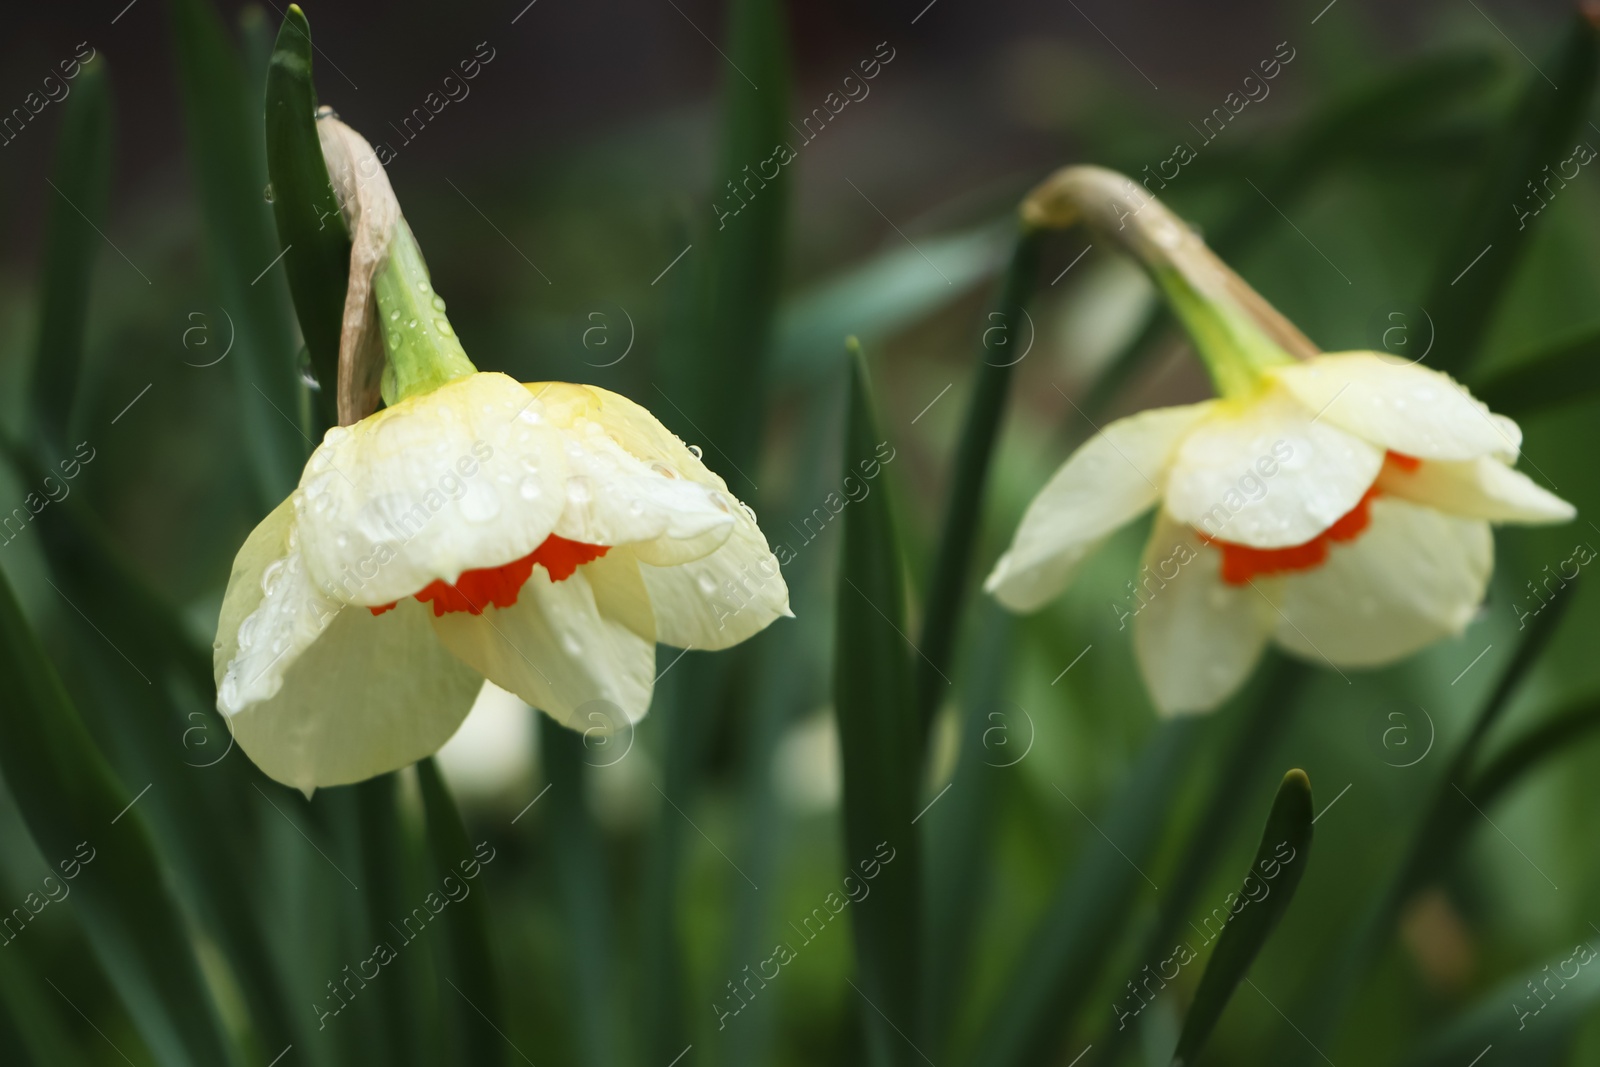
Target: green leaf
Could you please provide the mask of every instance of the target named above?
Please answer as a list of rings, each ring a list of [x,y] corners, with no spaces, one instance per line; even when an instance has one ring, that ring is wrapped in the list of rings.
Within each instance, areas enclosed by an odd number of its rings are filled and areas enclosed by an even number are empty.
[[[1090,835],[1035,929],[974,1051],[974,1061],[984,1067],[1020,1067],[1050,1061],[1074,1013],[1115,942],[1145,884],[1137,865],[1147,865],[1171,816],[1172,802],[1184,780],[1205,721],[1194,716],[1164,721],[1106,805],[1107,816],[1094,819],[1105,833]]]
[[[916,712],[925,733],[947,688],[946,670],[952,667],[952,649],[967,588],[975,539],[982,514],[987,474],[1006,405],[1013,368],[1023,357],[1021,319],[1036,281],[1042,233],[1020,234],[999,295],[997,310],[989,315],[983,331],[975,382],[954,459],[949,492],[932,569],[920,637],[920,656],[913,662]]]
[[[93,264],[103,241],[99,230],[104,228],[111,169],[111,105],[105,61],[93,59],[82,67],[75,89],[62,105],[62,120],[45,235],[38,334],[28,410],[34,421],[34,436],[58,453],[66,441],[83,358]]]
[[[586,736],[559,724],[548,715],[539,714],[543,760],[550,791],[551,865],[556,881],[568,936],[572,971],[571,999],[582,1062],[593,1067],[603,1067],[622,1062],[614,1018],[613,951],[610,931],[614,909],[599,830],[590,816],[584,794]]]
[[[922,746],[911,695],[901,552],[887,493],[875,493],[854,504],[841,518],[841,560],[836,627],[834,697],[842,762],[845,865],[852,873],[859,864],[882,864],[871,894],[851,908],[856,951],[857,992],[872,1010],[864,1012],[871,1062],[880,1065],[921,1063],[915,1040],[920,1031],[921,944],[920,851],[915,826]],[[852,340],[854,359],[844,457],[847,474],[861,458],[873,456],[882,439],[871,399],[865,360]]]
[[[214,1067],[235,1062],[181,916],[139,810],[129,808],[138,800],[116,781],[84,727],[4,579],[0,575],[0,672],[13,688],[0,709],[0,767],[40,853],[56,864],[87,860],[73,885],[74,908],[112,983],[158,1061],[172,1067]]]
[[[757,453],[763,426],[772,329],[781,277],[792,164],[770,181],[756,174],[778,144],[788,139],[789,53],[786,12],[781,0],[735,0],[729,5],[719,158],[710,192],[713,204],[740,204],[729,184],[742,188],[744,206],[731,218],[710,214],[682,252],[684,261],[670,271],[692,270],[686,309],[674,308],[653,392],[652,408],[686,440],[700,442],[708,464],[719,471],[742,499],[753,500]],[[688,983],[677,929],[685,826],[668,808],[651,839],[642,894],[640,1019],[642,1055],[648,1060],[671,1061],[688,1045]],[[661,785],[674,804],[687,809],[695,800],[718,712],[735,688],[746,683],[752,645],[708,657],[694,652],[656,690],[657,714],[669,720]]]
[[[416,764],[426,817],[427,833],[437,881],[452,878],[468,887],[468,895],[448,907],[446,921],[445,976],[453,991],[440,993],[451,1009],[453,1046],[449,1062],[493,1066],[507,1062],[507,1046],[502,1036],[506,1023],[490,932],[489,911],[482,882],[472,886],[466,871],[476,869],[477,853],[470,844],[463,821],[432,756]]]
[[[1275,659],[1258,696],[1252,696],[1247,715],[1234,727],[1227,750],[1222,754],[1208,795],[1192,825],[1187,843],[1159,897],[1157,919],[1141,940],[1136,960],[1160,959],[1190,915],[1191,909],[1217,860],[1227,846],[1237,822],[1232,816],[1241,806],[1260,766],[1289,725],[1311,672],[1305,664],[1280,657]],[[1103,1062],[1114,1064],[1123,1045],[1134,1038],[1136,1030],[1125,1027],[1111,1030],[1094,1043],[1101,1048]]]
[[[937,1062],[944,1058],[943,1046],[970,990],[972,946],[980,925],[972,919],[980,913],[994,879],[992,854],[1004,791],[1014,772],[1012,761],[1022,759],[1032,732],[1024,733],[1024,724],[995,703],[1005,696],[1017,628],[1016,617],[986,596],[975,608],[964,631],[971,639],[970,668],[960,680],[962,719],[957,762],[949,789],[961,802],[934,806],[919,821],[925,827],[927,912],[924,927],[926,954],[924,994],[930,1028],[928,1054]]]
[[[1471,393],[1493,410],[1520,419],[1550,410],[1591,401],[1600,393],[1600,328],[1589,326],[1569,334],[1473,382]]]
[[[263,514],[292,491],[310,446],[297,421],[301,391],[291,310],[280,276],[281,260],[300,251],[277,243],[266,199],[268,180],[264,158],[260,98],[245,85],[243,61],[207,0],[170,0],[171,25],[209,263],[216,299],[234,325],[234,345],[228,361],[232,365],[241,431],[254,473],[259,508]]]
[[[315,398],[323,423],[337,425],[335,406],[339,345],[350,258],[351,243],[326,167],[316,128],[317,99],[312,77],[312,45],[308,21],[298,4],[288,7],[273,50],[266,82],[266,158],[273,195],[273,210],[280,245],[296,249],[296,254],[284,257],[284,265],[305,344],[319,385]]]
[[[1564,157],[1591,101],[1599,63],[1596,22],[1576,12],[1555,54],[1530,75],[1496,142],[1491,145],[1466,204],[1457,213],[1424,304],[1436,329],[1432,367],[1460,376],[1472,366],[1501,296],[1511,280],[1528,236],[1536,230],[1514,208],[1528,196],[1527,183],[1547,165]]]
[[[793,164],[778,168],[778,177],[769,181],[757,173],[779,143],[794,141],[787,114],[790,78],[786,18],[781,0],[734,0],[729,9],[726,47],[731,64],[724,77],[721,152],[710,192],[712,215],[687,255],[693,257],[699,312],[693,338],[677,338],[661,369],[668,403],[661,416],[687,440],[703,439],[709,462],[749,468],[759,441],[775,311],[782,274],[785,233]],[[737,470],[724,472],[735,486]]]
[[[967,294],[971,287],[999,272],[1006,263],[1007,249],[1015,242],[1016,222],[1010,217],[959,232],[918,239],[918,248],[892,245],[861,262],[854,264],[788,298],[779,313],[773,357],[776,384],[807,384],[826,380],[837,373],[843,359],[838,338],[853,334],[869,347]]]
[[[1176,1067],[1194,1063],[1240,982],[1245,979],[1257,956],[1289,906],[1308,863],[1313,833],[1313,812],[1310,782],[1303,771],[1296,769],[1286,773],[1270,811],[1255,858],[1242,883],[1239,899],[1244,905],[1232,913],[1223,928],[1189,1008],[1172,1063]],[[1252,884],[1268,888],[1265,897],[1253,897]],[[1281,853],[1284,846],[1291,850],[1287,857]]]

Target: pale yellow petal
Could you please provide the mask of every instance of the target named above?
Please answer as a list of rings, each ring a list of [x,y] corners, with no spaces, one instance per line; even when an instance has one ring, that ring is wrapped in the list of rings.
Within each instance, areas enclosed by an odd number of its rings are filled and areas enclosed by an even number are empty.
[[[1157,516],[1136,583],[1136,593],[1123,603],[1119,616],[1132,626],[1134,647],[1139,668],[1157,709],[1165,716],[1211,711],[1235,693],[1247,681],[1266,644],[1272,625],[1272,607],[1252,587],[1228,585],[1221,580],[1221,553],[1199,541],[1192,529],[1163,513]]]
[[[632,590],[623,555],[590,584],[590,564],[582,565],[567,579],[553,583],[544,568],[535,568],[512,608],[487,607],[480,617],[461,611],[433,619],[434,629],[451,652],[486,677],[567,725],[586,729],[589,711],[600,708],[610,717],[636,721],[647,713],[654,683],[654,641],[638,632],[643,620],[637,604],[638,589]]]
[[[1111,423],[1077,449],[1056,472],[1029,505],[1009,547],[985,581],[985,589],[1012,611],[1033,611],[1061,594],[1080,564],[1110,534],[1156,504],[1173,452],[1180,438],[1212,409],[1212,402],[1150,410]]]
[[[1461,633],[1483,600],[1493,563],[1492,540],[1487,521],[1454,517],[1428,507],[1382,495],[1371,502],[1371,523],[1354,542],[1331,544],[1327,561],[1313,570],[1282,575],[1272,583],[1260,582],[1281,610],[1274,635],[1278,644],[1310,661],[1342,666],[1377,666],[1401,659],[1442,638]]]
[[[1269,372],[1324,422],[1339,426],[1385,449],[1424,459],[1464,460],[1484,455],[1515,456],[1520,448],[1521,432],[1512,420],[1493,414],[1447,374],[1373,352],[1329,353],[1308,361],[1276,368]]]
[[[445,651],[428,623],[428,607],[408,599],[379,617],[362,607],[346,607],[331,618],[325,631],[283,670],[276,693],[228,715],[228,722],[242,750],[271,778],[304,791],[359,781],[406,766],[437,751],[452,735],[470,710],[481,683],[481,676]]]
[[[1492,522],[1537,524],[1569,521],[1577,509],[1494,456],[1481,456],[1472,460],[1456,461],[1428,460],[1411,472],[1394,463],[1386,465],[1376,484],[1383,492],[1457,516],[1484,519]]]
[[[1274,548],[1300,544],[1313,539],[1356,506],[1377,475],[1384,459],[1383,450],[1315,415],[1283,388],[1271,388],[1255,401],[1219,403],[1213,415],[1190,431],[1180,444],[1169,475],[1164,504],[1173,517],[1214,538],[1261,548]]]

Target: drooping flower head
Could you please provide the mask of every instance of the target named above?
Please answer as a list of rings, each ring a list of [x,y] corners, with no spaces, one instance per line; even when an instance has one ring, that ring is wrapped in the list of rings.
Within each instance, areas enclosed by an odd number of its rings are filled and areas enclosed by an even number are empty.
[[[601,388],[557,382],[522,384],[502,374],[476,372],[456,341],[407,226],[399,213],[371,282],[388,357],[382,375],[383,410],[329,430],[305,467],[298,489],[257,526],[237,555],[219,621],[214,655],[219,705],[245,752],[271,777],[304,790],[360,780],[408,764],[441,748],[462,721],[486,678],[568,725],[588,730],[620,729],[647,713],[655,679],[655,643],[702,650],[729,648],[789,612],[785,582],[753,515],[691,449],[633,401]]]
[[[985,587],[1013,611],[1035,610],[1061,593],[1088,554],[1121,526],[1158,507],[1141,569],[1116,609],[1122,626],[1131,622],[1137,663],[1158,708],[1167,714],[1211,710],[1242,686],[1269,641],[1312,662],[1361,667],[1390,663],[1464,629],[1483,599],[1492,566],[1491,522],[1543,523],[1570,520],[1575,509],[1513,469],[1522,438],[1514,421],[1493,413],[1446,374],[1372,352],[1321,353],[1205,249],[1199,238],[1156,201],[1113,172],[1079,166],[1062,172],[1035,191],[1024,208],[1037,225],[1059,225],[1082,218],[1133,250],[1149,269],[1191,336],[1219,391],[1218,399],[1143,412],[1111,423],[1073,453],[1031,503],[1011,544],[988,578]]]

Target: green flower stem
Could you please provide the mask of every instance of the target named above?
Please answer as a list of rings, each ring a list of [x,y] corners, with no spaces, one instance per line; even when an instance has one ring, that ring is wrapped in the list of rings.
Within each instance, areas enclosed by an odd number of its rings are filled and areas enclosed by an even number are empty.
[[[1259,389],[1266,368],[1316,354],[1318,349],[1208,249],[1198,235],[1155,198],[1124,175],[1099,167],[1073,166],[1057,172],[1030,193],[1021,207],[1024,223],[1038,229],[1057,229],[1085,223],[1100,240],[1118,247],[1138,261],[1151,276],[1186,329],[1222,397],[1247,397]]]
[[[408,225],[401,218],[390,241],[388,260],[373,278],[387,357],[380,392],[385,403],[391,406],[408,397],[422,394],[476,372],[446,317],[444,301],[434,292],[425,262]]]

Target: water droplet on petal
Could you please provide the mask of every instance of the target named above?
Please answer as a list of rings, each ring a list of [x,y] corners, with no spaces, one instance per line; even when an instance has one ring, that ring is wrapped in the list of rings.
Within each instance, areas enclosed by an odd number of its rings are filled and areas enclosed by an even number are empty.
[[[281,583],[285,566],[282,559],[272,562],[264,571],[261,580],[261,587],[264,595],[270,597]]]
[[[572,633],[568,632],[563,634],[562,639],[562,645],[565,651],[570,655],[576,657],[581,656],[583,652],[582,645]]]
[[[538,480],[530,476],[523,478],[518,488],[519,495],[525,500],[531,501],[538,498],[542,492],[542,488]]]
[[[447,320],[442,318],[438,318],[434,320],[434,327],[440,334],[447,337],[452,336],[453,332],[452,328]]]
[[[272,203],[275,197],[275,193],[272,185],[270,182],[264,187],[263,194],[263,199],[268,203]]]
[[[592,498],[592,493],[588,477],[581,475],[568,477],[566,491],[568,500],[575,505],[587,504]]]
[[[703,458],[703,451],[701,446],[692,444],[687,446],[688,450],[697,460]]]

